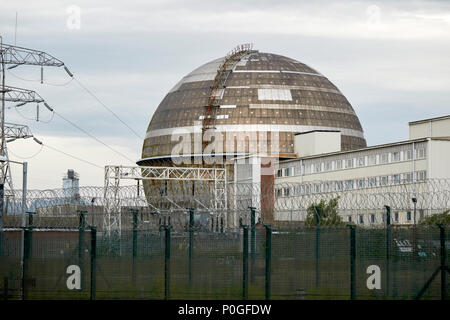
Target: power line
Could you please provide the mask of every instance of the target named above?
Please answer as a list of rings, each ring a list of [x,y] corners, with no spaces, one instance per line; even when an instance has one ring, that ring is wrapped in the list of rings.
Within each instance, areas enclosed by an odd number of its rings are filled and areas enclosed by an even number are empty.
[[[19,110],[20,107],[16,106],[10,106],[12,107],[8,107],[8,109],[14,108],[16,111],[18,115],[19,115],[24,119],[29,121],[33,121],[37,119],[33,118],[29,118],[23,115]],[[38,122],[44,123],[47,124],[51,122],[52,122],[53,119],[55,114],[54,112],[51,112],[52,115],[51,116],[49,119],[50,120],[45,120],[45,121],[40,119]]]
[[[53,84],[46,81],[46,82],[43,83],[52,86],[64,87],[70,84],[73,80],[84,90],[91,96],[99,103],[110,113],[125,126],[137,137],[142,140],[144,140],[145,139],[124,121],[110,108],[102,101],[90,90],[83,84],[82,85],[81,81],[74,77],[71,77],[70,80],[64,83],[58,84]],[[25,81],[35,82],[39,82],[41,80],[35,79],[27,79],[19,76],[8,70],[9,73],[14,77],[20,80]]]
[[[94,136],[82,128],[77,125],[73,122],[63,116],[59,113],[53,110],[52,110],[55,114],[76,128],[95,140],[111,150],[117,154],[125,158],[134,164],[136,162],[122,153],[116,150],[110,146]]]
[[[100,169],[104,169],[104,168],[87,160],[85,160],[70,154],[60,150],[54,147],[52,147],[46,144],[42,143],[42,145],[48,148],[75,159],[86,163],[96,167]]]
[[[69,81],[59,84],[52,84],[48,82],[43,83],[48,85],[55,86],[66,86],[70,84],[73,80],[84,90],[90,95],[109,112],[119,121],[124,125],[136,136],[140,139],[143,140],[144,138],[140,135],[130,126],[123,120],[110,108],[103,102],[90,90],[79,80],[73,76],[72,76]],[[35,82],[39,82],[41,80],[35,79],[27,79],[19,76],[8,70],[9,73],[14,77],[20,80],[25,81]]]
[[[7,73],[13,76],[13,77],[18,79],[22,81],[33,82],[40,82],[40,80],[38,79],[29,79],[19,76],[10,70],[6,70],[9,72]],[[52,86],[66,86],[70,84],[74,79],[75,78],[70,78],[70,80],[66,82],[62,83],[50,83],[47,81],[44,82],[44,84]]]
[[[124,154],[118,151],[99,139],[70,120],[65,117],[61,114],[57,112],[52,108],[45,102],[44,101],[44,105],[52,114],[51,119],[41,122],[48,123],[52,121],[55,114],[70,124],[77,129],[81,131],[85,134],[101,144],[108,148],[112,151],[131,162],[132,162],[134,165],[135,161],[131,159]],[[23,118],[27,120],[35,120],[25,116],[18,110],[19,106],[14,106],[15,109],[18,114]]]
[[[98,102],[108,111],[118,120],[134,133],[139,139],[143,140],[143,137],[141,136],[131,127],[124,121],[113,111],[104,103],[91,91],[82,84],[77,78],[73,77],[80,87],[86,91],[88,93]]]
[[[43,149],[43,145],[41,145],[40,149],[34,154],[31,156],[27,157],[23,157],[18,155],[11,151],[11,149],[10,149],[7,151],[13,155],[13,156],[23,159],[31,159],[38,155],[42,150]]]

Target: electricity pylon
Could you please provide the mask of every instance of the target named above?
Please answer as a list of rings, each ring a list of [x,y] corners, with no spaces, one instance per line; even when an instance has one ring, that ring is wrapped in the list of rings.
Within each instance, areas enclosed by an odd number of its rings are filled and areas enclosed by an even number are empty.
[[[7,143],[19,139],[31,138],[33,136],[28,126],[19,124],[12,124],[4,122],[4,118],[2,114],[2,129],[1,134],[2,136],[1,155],[3,159],[0,163],[0,169],[1,167],[0,176],[0,194],[3,187],[3,193],[12,196],[14,189],[8,160],[9,160],[7,148]],[[50,109],[42,97],[34,91],[26,89],[13,87],[3,86],[0,90],[2,94],[2,103],[7,102],[18,102],[16,107],[32,102],[43,103]],[[1,202],[1,193],[0,196],[0,211],[2,211]]]
[[[5,189],[13,194],[13,188],[9,166],[9,161],[7,149],[7,142],[12,139],[25,138],[29,132],[29,127],[18,125],[5,125],[5,101],[18,102],[18,106],[31,102],[43,102],[46,107],[51,110],[51,109],[37,93],[31,90],[6,86],[5,81],[6,65],[9,65],[8,70],[23,65],[32,65],[41,67],[41,83],[43,83],[43,66],[63,67],[70,76],[73,76],[62,61],[45,52],[13,45],[4,44],[0,35],[0,61],[2,74],[0,91],[1,95],[0,124],[1,124],[0,133],[1,137],[0,146],[0,155],[2,159],[0,163],[0,228],[4,211],[4,193]]]

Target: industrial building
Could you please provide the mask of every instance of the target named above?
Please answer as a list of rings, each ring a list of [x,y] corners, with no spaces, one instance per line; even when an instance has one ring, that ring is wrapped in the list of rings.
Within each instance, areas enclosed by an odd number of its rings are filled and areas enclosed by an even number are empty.
[[[271,53],[264,53],[244,47],[224,57],[204,64],[181,79],[168,93],[158,107],[148,127],[142,151],[142,159],[138,161],[138,165],[152,165],[167,160],[166,164],[174,160],[173,151],[179,140],[173,141],[173,136],[181,132],[190,133],[192,147],[186,155],[194,156],[199,154],[210,155],[209,150],[199,150],[193,143],[195,134],[207,127],[219,133],[222,144],[220,153],[232,156],[247,154],[252,151],[275,150],[276,143],[278,156],[282,158],[295,157],[293,141],[296,133],[314,130],[338,130],[342,133],[341,150],[351,150],[366,146],[362,128],[354,109],[338,88],[319,72],[296,60]],[[277,141],[272,142],[272,132],[276,134]]]
[[[367,196],[378,193],[382,190],[386,193],[403,192],[405,204],[395,210],[392,217],[393,223],[400,224],[415,224],[426,215],[432,213],[429,201],[439,202],[439,199],[418,202],[415,190],[429,189],[430,194],[435,191],[445,192],[445,190],[431,190],[431,188],[439,188],[439,180],[450,179],[450,168],[447,163],[450,158],[450,116],[409,122],[409,140],[351,150],[340,150],[340,132],[316,130],[295,135],[294,146],[298,158],[279,161],[274,181],[275,209],[279,203],[284,203],[283,210],[275,210],[274,220],[305,220],[305,211],[287,217],[289,198],[306,198],[312,194],[317,199],[330,193],[354,195],[363,193]],[[344,222],[353,222],[362,226],[383,223],[383,203],[379,203],[379,209],[369,210],[364,213],[355,210],[342,213]],[[415,218],[413,210],[414,204],[418,208]],[[447,188],[448,184],[442,183],[441,188]],[[416,198],[416,205],[411,199]],[[430,186],[430,181],[436,182]]]
[[[206,190],[195,185],[202,178],[186,171],[170,171],[170,167],[193,169],[198,168],[223,168],[226,175],[219,179],[208,179],[209,183],[214,184],[214,210],[224,212],[227,227],[236,228],[239,224],[239,201],[257,208],[258,218],[265,222],[288,221],[304,221],[308,195],[313,195],[316,202],[321,195],[344,193],[348,196],[351,192],[364,190],[366,196],[373,190],[379,193],[382,187],[405,185],[413,187],[407,204],[402,204],[402,210],[394,213],[396,223],[408,223],[433,212],[422,203],[417,203],[418,217],[410,215],[409,202],[420,183],[439,178],[450,178],[450,170],[444,163],[450,154],[450,116],[411,122],[409,140],[367,147],[363,129],[353,107],[336,86],[321,73],[299,61],[276,54],[259,52],[246,44],[234,49],[226,56],[204,64],[181,79],[168,93],[159,105],[148,126],[142,150],[142,158],[136,163],[141,167],[164,168],[156,179],[156,170],[131,171],[120,175],[128,178],[148,176],[143,181],[144,191],[149,205],[162,210],[182,209],[197,204],[166,201],[167,196],[187,193],[194,198]],[[384,223],[380,211],[384,204],[380,204],[376,212],[355,205],[353,209],[365,209],[365,214],[341,210],[344,220],[364,225]],[[238,187],[245,184],[254,186],[244,192]],[[113,174],[107,178],[113,181],[117,175]]]

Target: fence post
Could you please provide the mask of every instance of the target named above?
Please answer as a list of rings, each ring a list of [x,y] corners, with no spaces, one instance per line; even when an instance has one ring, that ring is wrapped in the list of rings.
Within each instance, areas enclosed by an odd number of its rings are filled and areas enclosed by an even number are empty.
[[[97,234],[97,230],[95,226],[90,226],[91,234],[91,255],[90,280],[90,300],[95,300],[96,288],[96,250]]]
[[[133,256],[132,263],[132,281],[135,286],[136,282],[136,267],[137,247],[137,237],[138,219],[138,215],[139,211],[135,209],[131,209],[131,211],[133,215],[133,223],[132,228],[133,232],[132,237],[132,258]]]
[[[165,267],[164,276],[165,282],[164,287],[164,299],[167,300],[170,298],[170,257],[171,235],[171,227],[167,225],[164,225],[160,227],[160,228],[164,229],[165,233]]]
[[[28,269],[29,259],[31,256],[31,236],[30,234],[31,232],[29,228],[24,228],[24,250],[23,261],[22,280],[21,278],[22,286],[22,300],[26,299],[28,295],[28,287],[27,289],[28,283],[27,279],[28,277]]]
[[[444,226],[440,224],[441,225],[438,225],[440,229],[440,245],[441,267],[441,300],[446,300],[446,293],[447,295],[446,284],[447,286],[446,278],[448,270],[446,264],[446,246],[445,241],[446,239],[445,230]]]
[[[194,208],[188,208],[189,212],[189,247],[188,256],[189,262],[188,260],[189,266],[188,264],[189,271],[188,269],[189,275],[189,284],[191,287],[192,283],[192,277],[193,273],[192,266],[193,253],[194,247],[193,249],[194,243],[193,244],[194,230]]]
[[[4,288],[4,299],[5,301],[8,300],[9,296],[8,279],[8,277],[4,277],[3,281],[4,283],[3,290]]]
[[[29,215],[29,223],[28,227],[27,232],[25,235],[25,240],[27,243],[25,254],[27,258],[31,258],[32,254],[32,241],[33,219],[33,215],[32,217],[33,212],[27,212]]]
[[[385,285],[386,289],[386,295],[388,298],[390,289],[389,287],[390,283],[390,234],[391,214],[391,210],[390,206],[385,205],[386,211],[386,233],[385,238],[386,244],[385,242],[386,258],[386,265],[385,267],[386,281]]]
[[[3,242],[4,234],[3,227],[3,223],[4,222],[0,221],[0,258],[3,254]],[[1,202],[1,198],[0,200]]]
[[[29,260],[32,256],[32,241],[33,235],[32,237],[33,222],[32,213],[28,211],[29,215],[29,227],[25,228],[24,235],[24,273],[23,278],[24,284],[23,299],[26,299],[28,295],[28,290],[29,280],[27,279],[28,275],[29,264]]]
[[[319,262],[320,256],[319,258],[320,242],[320,233],[321,213],[322,207],[320,206],[315,206],[314,208],[316,212],[316,217],[315,215],[316,221],[316,230],[315,259],[315,270],[316,280],[315,278],[316,283],[316,287],[318,287],[320,283],[320,275],[319,268],[320,270]]]
[[[356,249],[356,238],[355,233],[356,227],[353,225],[349,225],[350,233],[350,299],[355,301],[356,297],[356,277],[355,271]]]
[[[266,300],[270,300],[271,278],[271,252],[272,246],[271,241],[272,233],[272,229],[270,225],[265,225],[266,231],[266,235],[265,266],[265,298]]]
[[[243,266],[242,287],[242,298],[243,300],[247,300],[248,296],[248,226],[242,225],[243,231]]]
[[[251,211],[250,220],[251,225],[250,226],[251,230],[250,241],[250,260],[251,266],[250,271],[250,279],[253,284],[254,280],[254,273],[255,253],[256,246],[255,243],[255,237],[255,220],[256,208],[254,207],[249,207],[250,211]]]
[[[78,262],[81,272],[81,281],[82,287],[83,287],[85,283],[84,278],[85,280],[84,273],[84,252],[85,230],[85,215],[86,211],[78,210],[77,211],[79,214],[79,225],[78,230],[79,228],[78,255]]]
[[[28,225],[31,229],[33,226],[33,214],[35,214],[35,212],[28,211],[25,213],[27,213],[29,218]]]

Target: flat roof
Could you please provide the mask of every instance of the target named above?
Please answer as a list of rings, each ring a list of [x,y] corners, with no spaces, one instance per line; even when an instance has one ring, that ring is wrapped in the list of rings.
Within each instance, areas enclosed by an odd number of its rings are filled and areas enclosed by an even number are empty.
[[[410,122],[407,124],[412,125],[417,124],[424,123],[432,121],[444,120],[445,119],[450,119],[450,115],[446,115],[446,116],[437,117],[425,119]]]
[[[304,157],[300,157],[295,159],[291,159],[283,161],[281,162],[289,162],[294,160],[307,159],[311,159],[329,156],[343,154],[358,152],[375,149],[384,148],[392,146],[401,145],[419,142],[424,142],[428,140],[428,138],[417,138],[419,139],[401,141],[392,143],[378,145],[374,146],[370,146],[363,148],[350,150],[340,151],[325,153],[314,155]]]

